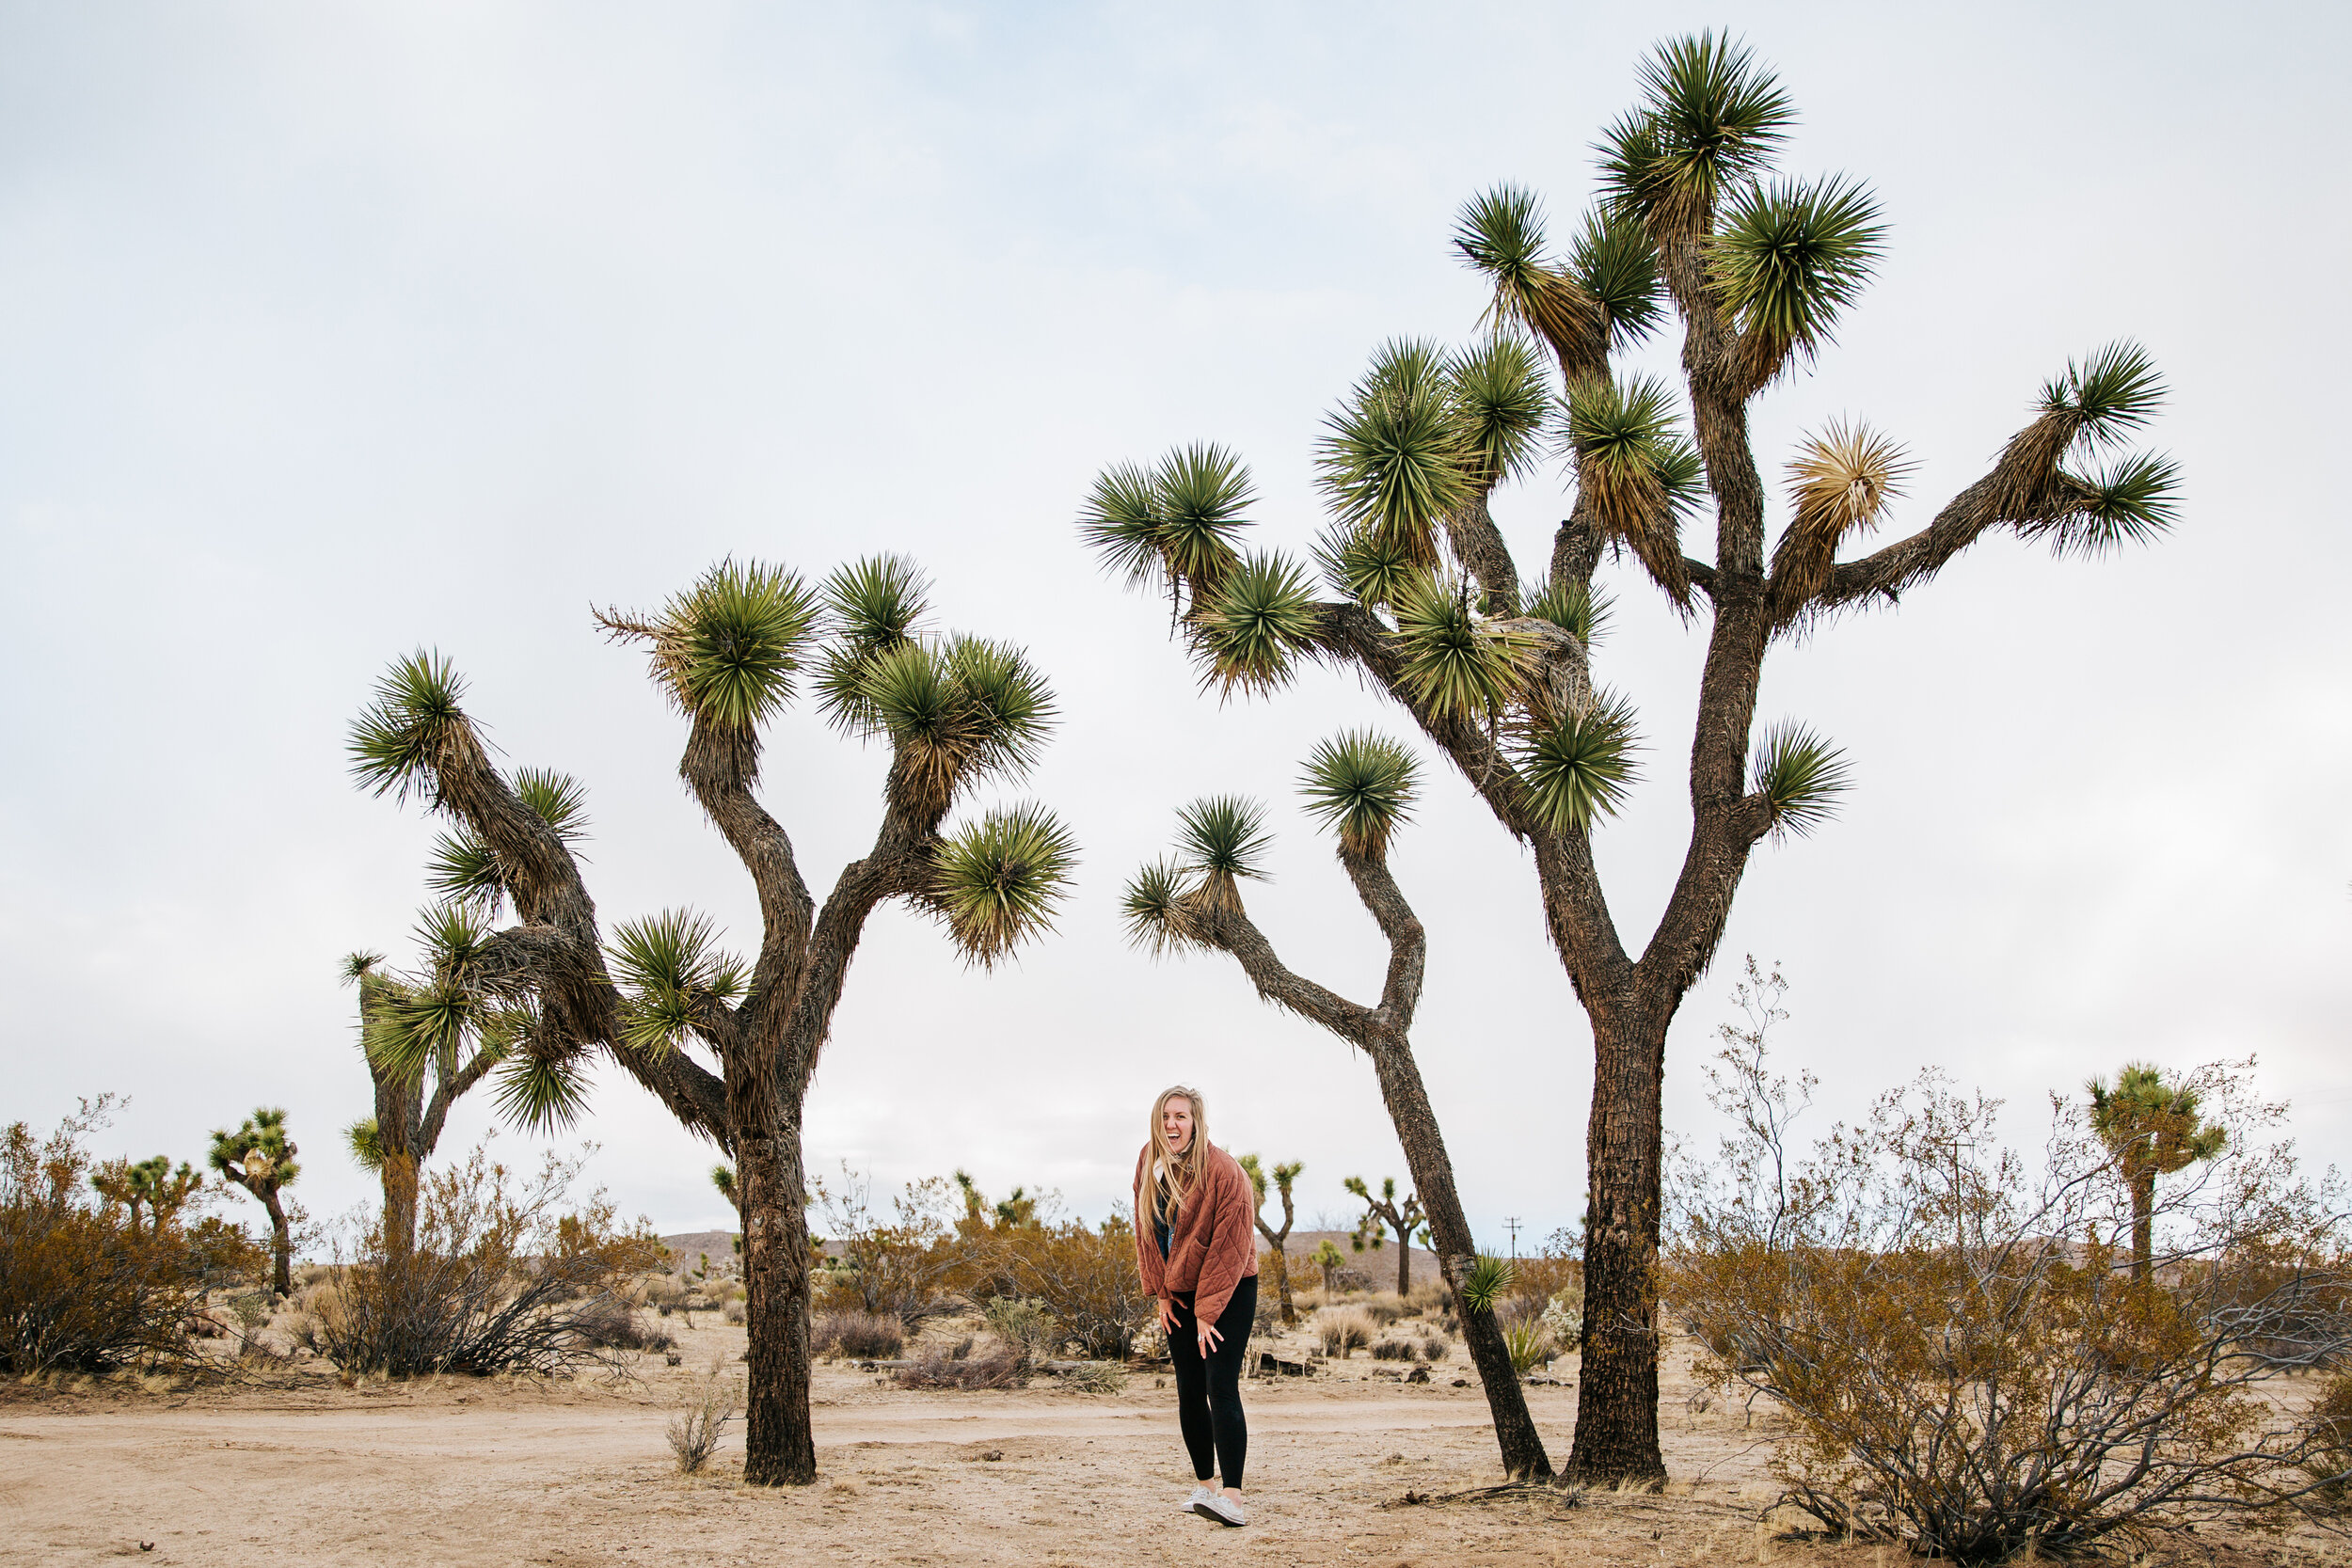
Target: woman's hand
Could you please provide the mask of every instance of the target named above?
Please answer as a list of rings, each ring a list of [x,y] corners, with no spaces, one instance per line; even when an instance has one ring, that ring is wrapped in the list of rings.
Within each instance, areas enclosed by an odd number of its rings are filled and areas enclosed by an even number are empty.
[[[1198,1324],[1197,1340],[1200,1354],[1204,1361],[1209,1357],[1223,1337],[1212,1323],[1200,1321]]]
[[[1172,1337],[1178,1326],[1178,1317],[1174,1303],[1167,1297],[1160,1297],[1156,1302],[1158,1317],[1163,1335]]]

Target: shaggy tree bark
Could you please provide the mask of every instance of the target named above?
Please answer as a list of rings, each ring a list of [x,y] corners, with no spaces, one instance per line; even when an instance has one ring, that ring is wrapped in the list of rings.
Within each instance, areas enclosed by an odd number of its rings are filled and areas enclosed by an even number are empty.
[[[1289,971],[1237,902],[1224,909],[1204,904],[1194,911],[1199,941],[1234,956],[1263,998],[1309,1019],[1363,1051],[1371,1061],[1423,1206],[1444,1276],[1455,1294],[1464,1338],[1485,1389],[1506,1472],[1517,1477],[1551,1475],[1550,1463],[1527,1405],[1500,1325],[1490,1307],[1479,1308],[1460,1297],[1459,1283],[1476,1259],[1475,1244],[1456,1191],[1451,1161],[1414,1059],[1409,1036],[1424,976],[1426,934],[1386,865],[1385,854],[1360,854],[1343,848],[1339,856],[1360,897],[1390,944],[1391,958],[1379,1005],[1364,1007]]]

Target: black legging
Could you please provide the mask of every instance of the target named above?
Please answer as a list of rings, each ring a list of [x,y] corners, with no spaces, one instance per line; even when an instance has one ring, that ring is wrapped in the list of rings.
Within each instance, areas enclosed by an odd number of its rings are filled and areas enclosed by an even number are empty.
[[[1238,1386],[1257,1301],[1257,1277],[1243,1276],[1214,1325],[1222,1337],[1204,1363],[1198,1345],[1193,1292],[1174,1292],[1177,1323],[1168,1340],[1177,1386],[1181,1429],[1198,1479],[1204,1483],[1218,1473],[1225,1488],[1241,1489],[1247,1449],[1247,1430]]]

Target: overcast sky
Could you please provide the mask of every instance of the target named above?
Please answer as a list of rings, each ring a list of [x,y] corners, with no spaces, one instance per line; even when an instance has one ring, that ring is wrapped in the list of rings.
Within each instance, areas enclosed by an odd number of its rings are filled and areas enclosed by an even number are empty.
[[[1822,1077],[1820,1126],[1930,1063],[2008,1099],[2022,1136],[2045,1095],[2142,1056],[2171,1067],[2254,1053],[2312,1156],[2352,1157],[2352,1088],[2343,1069],[2352,933],[2347,536],[2337,485],[2347,342],[2341,6],[1659,7],[8,6],[0,10],[0,982],[8,996],[1,1118],[45,1122],[106,1089],[133,1097],[101,1150],[201,1160],[207,1130],[279,1102],[307,1155],[301,1196],[329,1215],[368,1195],[337,1133],[371,1105],[339,957],[370,946],[408,963],[431,821],[350,785],[344,731],[389,659],[421,644],[451,656],[506,759],[573,770],[590,788],[592,887],[606,923],[688,903],[755,940],[753,888],[676,784],[681,731],[633,653],[599,640],[591,606],[652,604],[729,552],[822,572],[870,551],[915,555],[936,581],[934,624],[1024,642],[1054,681],[1066,721],[1026,784],[1077,832],[1085,861],[1058,935],[993,977],[963,971],[930,921],[892,909],[870,923],[812,1097],[809,1164],[1057,1187],[1090,1219],[1122,1192],[1154,1090],[1199,1084],[1218,1143],[1306,1162],[1303,1212],[1343,1212],[1343,1176],[1405,1173],[1365,1062],[1258,1001],[1230,959],[1153,963],[1121,943],[1118,893],[1195,795],[1241,790],[1274,804],[1277,879],[1250,905],[1291,965],[1369,1001],[1385,952],[1293,793],[1297,761],[1321,734],[1402,719],[1328,673],[1246,705],[1203,698],[1157,604],[1123,594],[1077,545],[1072,518],[1100,467],[1209,437],[1255,466],[1262,542],[1303,549],[1320,520],[1310,459],[1321,419],[1387,336],[1469,337],[1484,300],[1447,242],[1460,202],[1501,180],[1534,186],[1563,234],[1592,194],[1591,140],[1631,100],[1637,58],[1670,32],[1728,24],[1776,67],[1803,114],[1784,166],[1866,179],[1892,225],[1887,261],[1817,369],[1765,394],[1753,421],[1772,481],[1797,434],[1840,413],[1873,420],[1920,464],[1889,529],[1906,532],[1979,473],[2066,359],[2126,335],[2147,343],[2174,389],[2149,438],[2185,469],[2181,527],[2161,545],[2086,562],[1990,537],[1915,596],[1774,653],[1761,715],[1802,717],[1846,746],[1859,784],[1834,825],[1753,860],[1718,960],[1686,1004],[1668,1047],[1670,1125],[1712,1139],[1700,1074],[1743,954],[1782,962],[1792,987],[1778,1055]],[[1516,1215],[1537,1236],[1581,1211],[1590,1037],[1541,927],[1532,864],[1455,779],[1438,768],[1394,862],[1432,936],[1418,1047],[1481,1240]],[[1642,705],[1647,783],[1597,842],[1620,930],[1638,948],[1661,910],[1689,824],[1682,778],[1701,639],[1625,572],[1597,673]],[[871,838],[882,760],[796,712],[770,734],[764,795],[821,886]],[[724,1223],[699,1146],[626,1078],[604,1072],[585,1121],[596,1179],[667,1231]],[[1535,560],[1567,504],[1556,463],[1496,502],[1510,542]],[[485,1094],[454,1118],[445,1155],[490,1125]]]

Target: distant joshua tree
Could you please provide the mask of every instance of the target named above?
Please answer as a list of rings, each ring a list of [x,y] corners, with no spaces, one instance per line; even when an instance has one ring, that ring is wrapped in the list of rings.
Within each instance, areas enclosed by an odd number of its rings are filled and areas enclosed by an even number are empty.
[[[965,960],[992,966],[1049,924],[1075,854],[1069,833],[1036,805],[994,810],[952,832],[946,819],[983,782],[1026,771],[1054,722],[1049,689],[1023,653],[1007,643],[922,632],[927,590],[918,569],[901,558],[872,558],[839,569],[818,589],[782,567],[724,562],[650,615],[606,610],[597,619],[612,639],[646,647],[655,683],[690,726],[679,770],[695,800],[743,864],[760,901],[760,945],[749,960],[723,953],[708,919],[678,909],[619,926],[609,948],[578,857],[560,825],[491,762],[450,662],[422,651],[395,664],[352,732],[353,768],[363,787],[421,799],[453,822],[464,848],[514,908],[517,923],[494,932],[458,911],[436,934],[430,987],[391,1008],[399,1056],[422,1060],[460,1023],[515,1017],[501,1084],[512,1115],[537,1125],[565,1122],[580,1110],[590,1053],[600,1051],[731,1158],[744,1237],[749,1348],[745,1481],[753,1485],[808,1484],[817,1477],[809,1409],[809,1260],[802,1132],[806,1095],[867,918],[894,899],[938,917]],[[888,746],[881,823],[869,851],[845,867],[821,907],[803,879],[790,837],[757,800],[765,729],[784,713],[811,672],[820,709],[837,729]],[[692,1047],[715,1057],[716,1072],[688,1053]]]
[[[1328,420],[1315,459],[1333,519],[1309,564],[1280,552],[1244,549],[1254,485],[1237,456],[1203,444],[1102,471],[1080,526],[1111,571],[1168,602],[1171,623],[1219,695],[1278,693],[1311,662],[1347,669],[1400,705],[1505,829],[1537,879],[1543,926],[1589,1019],[1595,1078],[1586,1136],[1585,1295],[1572,1475],[1597,1484],[1660,1481],[1658,1263],[1666,1042],[1678,1007],[1714,958],[1745,869],[1760,844],[1804,834],[1829,817],[1851,779],[1842,752],[1801,721],[1757,722],[1767,653],[1920,588],[1980,538],[2001,532],[2082,557],[2154,538],[2170,525],[2178,484],[2172,463],[2145,453],[2088,465],[2131,437],[2162,403],[2162,382],[2140,347],[2115,343],[2051,376],[1991,466],[1905,539],[1846,554],[1886,517],[1911,467],[1894,441],[1861,423],[1836,420],[1798,441],[1787,466],[1787,505],[1776,531],[1751,431],[1758,397],[1816,361],[1883,254],[1885,230],[1867,189],[1842,176],[1809,182],[1772,177],[1795,108],[1772,73],[1730,40],[1707,33],[1664,42],[1640,67],[1641,101],[1600,137],[1600,201],[1559,253],[1549,250],[1539,203],[1527,190],[1500,186],[1466,204],[1454,238],[1492,288],[1479,340],[1453,351],[1425,341],[1391,341]],[[1703,641],[1688,741],[1657,745],[1660,756],[1688,757],[1689,847],[1648,935],[1621,933],[1592,837],[1635,782],[1638,714],[1595,682],[1591,654],[1608,608],[1595,573],[1605,555],[1627,562]],[[1547,448],[1565,460],[1577,498],[1542,560],[1516,562],[1489,507],[1499,484],[1534,469]],[[1668,322],[1681,324],[1680,386],[1618,369],[1613,356]],[[1682,530],[1711,521],[1711,548],[1692,549]],[[1551,1465],[1537,1445],[1512,1449],[1539,1475]]]
[[[1391,948],[1380,1000],[1367,1007],[1288,970],[1246,911],[1240,883],[1263,877],[1263,859],[1270,841],[1261,805],[1231,796],[1199,800],[1180,812],[1177,853],[1144,868],[1126,889],[1124,911],[1131,939],[1157,955],[1196,950],[1222,951],[1236,958],[1262,998],[1320,1025],[1361,1051],[1370,1061],[1435,1237],[1440,1267],[1460,1302],[1464,1338],[1486,1390],[1506,1471],[1512,1475],[1549,1474],[1549,1466],[1502,1328],[1490,1307],[1462,1295],[1462,1278],[1477,1256],[1446,1147],[1414,1057],[1409,1032],[1423,990],[1426,933],[1389,868],[1391,837],[1410,818],[1418,765],[1401,743],[1368,732],[1354,732],[1321,742],[1307,762],[1301,785],[1310,811],[1336,833],[1338,860]]]
[[[1027,1194],[1023,1186],[1014,1187],[1008,1197],[991,1204],[968,1171],[959,1168],[952,1175],[965,1206],[964,1215],[957,1224],[959,1232],[968,1238],[990,1232],[1037,1228],[1037,1197]]]
[[[134,1164],[120,1159],[108,1161],[93,1171],[89,1179],[92,1189],[109,1201],[122,1204],[128,1210],[130,1235],[138,1238],[142,1214],[148,1216],[150,1238],[160,1237],[180,1211],[202,1186],[203,1177],[183,1161],[175,1171],[167,1156],[160,1154]]]
[[[1266,1199],[1267,1177],[1256,1153],[1244,1155],[1239,1163],[1250,1180],[1255,1198],[1253,1216],[1258,1229],[1270,1245],[1282,1323],[1292,1327],[1297,1323],[1287,1263],[1287,1242],[1295,1223],[1294,1184],[1303,1170],[1303,1162],[1276,1164],[1271,1174],[1282,1204],[1283,1220],[1279,1232],[1268,1225],[1262,1212]]]
[[[514,1032],[527,1022],[527,1014],[504,1009],[469,1009],[447,1021],[421,1059],[408,1046],[414,1026],[399,1014],[429,990],[429,981],[407,981],[382,972],[383,954],[355,951],[342,961],[344,982],[358,987],[359,1045],[373,1085],[373,1114],[353,1123],[344,1132],[351,1153],[361,1166],[378,1176],[382,1191],[384,1248],[389,1259],[404,1258],[414,1250],[421,1167],[433,1155],[453,1105],[507,1056]],[[444,833],[437,853],[436,882],[456,904],[426,912],[424,933],[429,946],[439,947],[452,919],[463,921],[466,904],[481,904],[486,896],[477,880],[459,881],[450,865],[469,848]],[[551,811],[561,832],[576,832],[582,819],[577,811],[578,788],[570,780],[527,773],[526,799],[537,801],[533,809],[568,800],[572,807]]]
[[[273,1290],[280,1298],[291,1294],[291,1226],[279,1194],[298,1179],[297,1147],[285,1133],[286,1112],[277,1108],[258,1108],[236,1131],[214,1131],[208,1163],[227,1180],[244,1190],[262,1205],[272,1225]]]
[[[1343,1185],[1367,1205],[1353,1239],[1354,1250],[1379,1249],[1384,1243],[1384,1227],[1394,1232],[1399,1243],[1397,1293],[1402,1296],[1410,1292],[1410,1256],[1414,1235],[1424,1218],[1418,1195],[1407,1195],[1401,1206],[1395,1201],[1396,1183],[1393,1178],[1384,1178],[1380,1198],[1373,1198],[1362,1177],[1346,1177]]]
[[[1345,1265],[1346,1257],[1327,1236],[1308,1259],[1321,1273],[1325,1291],[1328,1293],[1336,1289],[1337,1272]]]
[[[2089,1082],[2091,1127],[2114,1156],[2129,1192],[2133,1212],[2133,1278],[2145,1285],[2153,1276],[2153,1220],[2156,1177],[2176,1173],[2191,1164],[2217,1157],[2227,1144],[2225,1129],[2201,1125],[2201,1095],[2192,1086],[2166,1082],[2159,1069],[2150,1064],[2127,1064],[2112,1089],[2098,1078]]]

